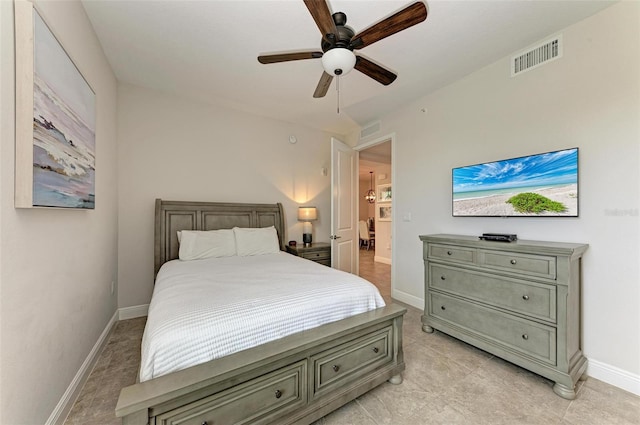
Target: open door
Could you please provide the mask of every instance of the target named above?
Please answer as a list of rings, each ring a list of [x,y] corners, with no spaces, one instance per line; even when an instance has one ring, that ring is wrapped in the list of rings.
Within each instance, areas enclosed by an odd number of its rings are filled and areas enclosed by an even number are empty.
[[[331,188],[332,192],[331,205],[331,233],[332,267],[347,272],[357,274],[357,263],[358,243],[356,223],[357,204],[355,203],[357,190],[357,167],[358,153],[338,139],[332,138],[331,143],[331,161],[332,165]]]

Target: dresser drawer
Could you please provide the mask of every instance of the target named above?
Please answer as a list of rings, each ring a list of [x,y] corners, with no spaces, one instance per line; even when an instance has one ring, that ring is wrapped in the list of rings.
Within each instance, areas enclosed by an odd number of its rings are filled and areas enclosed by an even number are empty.
[[[347,379],[350,383],[359,376],[364,374],[387,363],[392,363],[394,354],[392,349],[393,333],[392,327],[386,327],[322,353],[312,357],[312,362],[314,369],[314,396],[319,396],[340,387]]]
[[[330,256],[330,251],[325,250],[321,251],[301,252],[300,257],[311,260],[316,261],[329,260],[330,262],[331,254]]]
[[[479,301],[525,315],[534,317],[556,323],[556,287],[552,285],[538,284],[521,280],[487,274],[431,263],[429,267],[429,275],[428,284],[430,289],[434,289],[467,298]]]
[[[425,259],[439,259],[471,264],[475,263],[476,255],[476,250],[472,248],[454,247],[446,245],[428,244]]]
[[[477,337],[496,343],[508,349],[534,358],[552,365],[556,365],[556,332],[555,328],[529,321],[476,304],[442,294],[432,292],[428,293],[428,314],[455,327],[462,328],[475,333]]]
[[[223,424],[256,424],[269,423],[289,412],[305,404],[307,400],[306,389],[306,361],[301,361],[263,376],[231,388],[222,392],[160,415],[156,419],[156,425],[201,425],[205,423],[210,425]]]
[[[520,275],[526,275],[554,279],[556,278],[556,257],[512,252],[508,253],[496,251],[481,250],[479,254],[479,265],[492,269],[512,272],[516,272]]]

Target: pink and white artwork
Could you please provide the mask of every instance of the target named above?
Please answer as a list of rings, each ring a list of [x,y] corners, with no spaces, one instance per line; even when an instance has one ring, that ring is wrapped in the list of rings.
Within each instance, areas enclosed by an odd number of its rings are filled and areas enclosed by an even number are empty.
[[[33,206],[91,209],[95,209],[95,94],[39,14],[35,11],[34,19],[33,131]]]

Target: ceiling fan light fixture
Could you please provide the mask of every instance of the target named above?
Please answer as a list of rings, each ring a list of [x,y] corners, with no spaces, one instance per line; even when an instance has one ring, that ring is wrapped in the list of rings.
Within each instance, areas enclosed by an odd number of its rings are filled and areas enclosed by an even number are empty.
[[[356,56],[352,51],[346,48],[333,48],[324,53],[321,60],[324,69],[326,73],[332,76],[342,76],[347,74],[354,68],[356,61]]]

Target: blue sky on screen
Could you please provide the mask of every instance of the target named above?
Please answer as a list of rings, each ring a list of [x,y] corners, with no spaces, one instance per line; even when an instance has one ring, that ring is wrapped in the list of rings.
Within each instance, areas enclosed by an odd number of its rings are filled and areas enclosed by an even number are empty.
[[[568,184],[577,182],[578,148],[570,149],[493,162],[457,168],[453,169],[453,193],[486,190],[492,190],[521,187]]]

